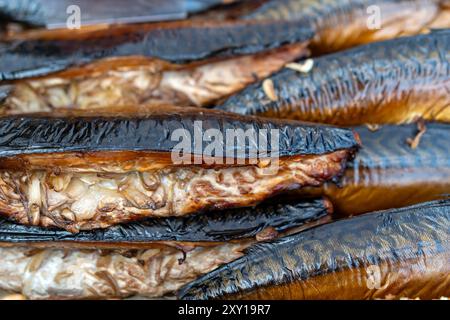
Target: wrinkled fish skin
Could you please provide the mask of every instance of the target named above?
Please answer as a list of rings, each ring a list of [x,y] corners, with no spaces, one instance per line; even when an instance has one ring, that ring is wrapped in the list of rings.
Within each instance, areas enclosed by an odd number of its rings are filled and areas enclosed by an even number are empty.
[[[246,16],[253,12],[263,4],[267,2],[266,0],[255,0],[247,1],[238,1],[228,4],[220,6],[216,6],[200,13],[194,14],[189,19],[201,19],[206,20],[210,19],[215,20],[236,20]]]
[[[439,30],[430,34],[403,38],[371,44],[315,59],[313,69],[308,73],[302,73],[289,69],[285,69],[269,78],[273,81],[277,101],[272,101],[267,98],[261,83],[252,85],[230,98],[217,108],[241,114],[254,114],[272,117],[296,119],[349,126],[366,124],[405,123],[413,121],[418,117],[428,120],[450,122],[450,97],[448,93],[450,89],[450,30]]]
[[[251,247],[243,257],[219,268],[189,284],[180,291],[179,297],[183,299],[235,298],[282,299],[297,299],[382,298],[419,297],[423,299],[438,298],[450,294],[448,261],[450,254],[450,200],[425,203],[415,206],[373,213],[335,222],[304,231],[269,243],[259,244]],[[374,279],[369,278],[371,269],[376,274]]]
[[[43,7],[39,1],[33,0],[0,0],[0,15],[9,19],[34,25],[41,25],[45,24],[43,20],[45,17],[45,11]]]
[[[301,21],[306,25],[312,27],[316,34],[313,46],[314,53],[333,52],[354,46],[376,41],[385,40],[401,36],[419,34],[425,29],[435,27],[450,27],[450,22],[448,18],[449,7],[444,0],[383,0],[379,1],[365,0],[307,0],[303,1],[293,0],[273,0],[267,2],[258,9],[243,18],[250,19],[284,19]],[[378,21],[374,19],[379,19],[379,25],[370,26]]]
[[[448,154],[450,147],[450,141],[448,137],[450,130],[450,126],[446,124],[432,123],[426,123],[425,133],[421,136],[419,144],[414,150],[408,143],[408,139],[413,139],[418,133],[417,125],[384,126],[375,131],[373,131],[366,127],[358,127],[353,129],[359,134],[363,146],[353,160],[349,162],[347,168],[339,182],[339,186],[329,184],[316,188],[309,188],[300,192],[315,196],[324,195],[331,200],[335,208],[335,213],[339,216],[350,216],[373,211],[406,206],[447,197],[450,192],[450,158]]]
[[[351,130],[314,124],[309,124],[298,122],[247,117],[213,110],[190,108],[180,108],[167,106],[148,110],[130,109],[111,113],[106,111],[84,112],[55,112],[51,114],[32,114],[0,117],[0,157],[11,157],[23,154],[33,154],[70,152],[121,151],[129,150],[138,151],[172,152],[180,141],[171,137],[174,130],[185,129],[193,138],[197,122],[202,124],[203,133],[209,129],[219,129],[226,139],[226,130],[231,129],[253,130],[257,133],[267,128],[267,151],[279,151],[279,156],[308,155],[317,155],[344,149],[358,148],[358,141]],[[229,154],[230,150],[238,157],[241,147],[234,142],[220,141],[224,156]],[[244,152],[246,157],[264,151],[256,146],[246,143]],[[279,130],[278,148],[271,146],[272,129]],[[192,141],[191,151],[195,152],[195,141]]]
[[[283,232],[323,218],[332,210],[328,201],[321,199],[306,201],[292,201],[280,203],[266,203],[253,208],[231,209],[222,211],[218,211],[181,218],[150,219],[93,231],[86,231],[75,234],[66,231],[21,225],[5,220],[0,220],[0,243],[10,245],[24,245],[31,246],[37,243],[50,243],[62,246],[75,242],[82,247],[85,242],[88,247],[96,244],[100,244],[113,247],[118,243],[125,243],[131,248],[135,245],[139,248],[143,248],[142,244],[160,241],[200,242],[220,242],[254,237],[260,232],[270,227],[274,228],[277,232]]]
[[[221,58],[238,55],[250,54],[279,47],[285,44],[301,42],[311,38],[312,33],[309,29],[299,26],[299,22],[291,21],[231,22],[186,22],[165,23],[131,26],[115,26],[107,29],[73,35],[65,33],[62,37],[41,39],[19,40],[3,43],[0,49],[0,80],[14,80],[45,75],[66,69],[70,67],[79,66],[101,59],[115,57],[140,56],[159,59],[175,63],[185,63],[215,57]]]
[[[187,12],[193,13],[198,12],[200,12],[215,6],[222,5],[232,4],[233,3],[240,2],[240,0],[186,0],[184,4]]]
[[[86,4],[86,1],[80,1],[48,0],[0,0],[0,14],[8,19],[36,26],[46,26],[49,21],[50,15],[55,14],[55,4],[57,8],[66,7],[72,4]],[[236,0],[181,0],[179,1],[172,1],[172,4],[176,5],[180,5],[180,9],[184,9],[185,13],[194,13],[203,11],[215,6],[236,2]],[[146,8],[146,2],[151,5],[151,0],[139,0],[137,1],[128,1],[126,5],[139,5],[144,11]],[[95,7],[111,5],[111,2],[106,1],[96,0]],[[88,16],[90,15],[89,8],[82,5],[84,14]],[[61,13],[57,12],[61,17],[61,19],[64,18],[65,11]],[[173,12],[176,13],[181,14],[184,12]],[[64,1],[62,5],[58,3]],[[160,15],[162,19],[165,16]],[[152,9],[152,5],[148,8]]]

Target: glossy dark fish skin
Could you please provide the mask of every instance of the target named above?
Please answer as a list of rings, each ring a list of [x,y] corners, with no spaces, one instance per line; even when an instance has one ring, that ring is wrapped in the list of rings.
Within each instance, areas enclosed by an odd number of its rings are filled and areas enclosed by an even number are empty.
[[[331,223],[311,229],[268,243],[255,245],[248,250],[245,256],[219,268],[184,287],[179,293],[181,299],[239,298],[268,299],[287,298],[296,299],[327,298],[386,298],[390,294],[397,298],[404,297],[429,299],[449,295],[448,276],[448,258],[450,254],[450,200],[425,203],[416,206],[377,212]],[[380,287],[369,285],[369,268],[380,268]],[[323,287],[309,287],[316,280],[324,277],[332,283],[323,283]],[[419,274],[426,280],[431,277],[433,286],[426,286],[415,276]],[[334,291],[334,296],[328,296],[329,291]]]
[[[211,58],[222,58],[239,55],[250,54],[292,43],[303,42],[311,38],[313,32],[300,26],[298,22],[269,21],[253,22],[221,22],[183,21],[179,22],[129,26],[118,26],[96,31],[72,35],[66,33],[54,39],[50,38],[40,39],[19,40],[2,43],[0,47],[0,80],[14,80],[45,75],[72,67],[86,64],[101,59],[115,57],[140,56],[159,59],[174,63],[184,63]]]
[[[192,108],[159,107],[146,110],[142,108],[111,112],[106,111],[80,112],[55,112],[51,114],[30,114],[18,116],[7,116],[0,118],[0,157],[11,157],[23,154],[35,154],[68,152],[123,151],[138,151],[171,152],[180,142],[179,138],[171,138],[175,130],[184,129],[191,134],[192,152],[196,154],[194,130],[198,129],[196,122],[201,122],[203,132],[211,128],[220,130],[226,139],[227,129],[254,129],[257,134],[262,129],[267,129],[267,152],[278,151],[280,157],[304,154],[322,154],[344,149],[358,148],[357,138],[351,130],[313,124],[308,124],[292,121],[283,121],[243,116],[211,110]],[[260,154],[263,150],[257,146],[245,143],[245,150],[234,142],[219,141],[223,150],[223,155],[228,155],[231,151],[238,157],[241,152],[247,158]],[[278,150],[272,149],[271,143],[272,129],[279,129]]]
[[[241,2],[241,0],[188,0],[186,1],[185,2],[185,7],[187,11],[192,13],[204,11],[205,10],[211,8],[215,6],[231,4],[239,2]]]
[[[332,210],[328,201],[323,199],[307,201],[269,202],[253,208],[231,209],[223,211],[218,211],[181,218],[150,219],[93,231],[85,231],[75,234],[66,231],[21,225],[5,220],[0,220],[0,245],[28,245],[49,243],[61,246],[75,242],[79,246],[93,246],[98,245],[115,247],[119,243],[123,243],[128,247],[136,246],[140,248],[144,246],[158,241],[195,242],[200,245],[204,242],[222,242],[255,237],[260,232],[267,228],[272,227],[278,232],[283,232],[289,229],[300,227],[310,222],[314,222],[326,217]]]
[[[450,22],[447,15],[449,8],[444,0],[379,0],[375,1],[369,0],[307,0],[303,1],[291,0],[270,0],[253,12],[245,16],[246,19],[282,19],[302,21],[304,25],[309,26],[315,31],[316,35],[312,48],[315,55],[337,51],[354,46],[376,41],[380,41],[402,36],[418,34],[429,28],[441,28],[450,27]],[[373,24],[379,21],[379,26]]]
[[[450,30],[441,30],[430,34],[403,38],[371,44],[315,59],[313,69],[308,73],[302,73],[289,69],[285,69],[271,77],[278,100],[273,102],[267,98],[261,83],[250,86],[226,101],[217,108],[241,114],[254,114],[271,117],[286,118],[348,126],[370,123],[374,124],[399,123],[411,122],[418,117],[428,120],[450,122],[450,97],[448,93],[450,89]]]
[[[266,0],[255,0],[247,1],[237,1],[226,5],[218,6],[213,7],[206,11],[199,13],[191,15],[190,19],[201,19],[205,20],[209,19],[218,20],[236,20],[249,15],[257,9],[263,4],[267,2]]]
[[[53,15],[57,14],[59,19],[67,18],[66,12],[61,10],[56,12],[55,8],[67,7],[70,5],[79,5],[83,8],[84,14],[91,18],[95,18],[96,11],[91,12],[90,8],[86,6],[86,1],[43,0],[0,0],[0,15],[12,20],[36,26],[47,26],[50,20],[56,19]],[[126,6],[137,6],[142,10],[147,10],[147,16],[145,15],[140,19],[136,20],[133,16],[127,17],[133,22],[143,22],[146,18],[150,20],[159,19],[183,18],[183,14],[200,12],[215,6],[238,1],[210,0],[185,0],[171,1],[170,5],[175,6],[173,10],[155,11],[155,4],[150,0],[127,1]],[[97,0],[94,4],[90,4],[96,8],[101,7],[110,10],[109,6],[118,4],[110,1]],[[160,6],[164,4],[162,1],[158,2]],[[113,15],[110,22],[114,22]],[[122,11],[128,10],[124,7]],[[112,11],[117,13],[117,9]]]
[[[450,142],[448,138],[450,131],[450,126],[446,124],[432,123],[427,123],[425,132],[421,138],[418,147],[414,149],[407,143],[408,139],[413,139],[418,133],[416,124],[397,126],[384,126],[373,132],[366,127],[358,127],[353,129],[359,134],[363,146],[353,160],[349,162],[342,178],[337,185],[327,184],[319,188],[312,188],[302,191],[309,195],[325,195],[331,200],[335,208],[336,216],[350,216],[372,211],[395,208],[444,198],[450,194]]]
[[[43,20],[44,14],[43,9],[41,5],[38,1],[32,0],[0,0],[0,13],[2,16],[14,21],[22,22],[34,25],[43,25]]]

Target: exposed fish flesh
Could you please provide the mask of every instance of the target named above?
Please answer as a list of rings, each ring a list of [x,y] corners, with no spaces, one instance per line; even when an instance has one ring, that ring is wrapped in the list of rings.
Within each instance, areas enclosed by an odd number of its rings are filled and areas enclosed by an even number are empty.
[[[241,243],[230,243],[212,247],[198,247],[186,253],[176,248],[168,247],[154,248],[146,250],[120,251],[82,250],[54,249],[41,249],[21,247],[0,248],[0,253],[2,260],[0,267],[0,289],[11,292],[19,292],[31,299],[78,299],[123,298],[136,295],[150,297],[158,297],[171,294],[183,285],[195,279],[200,275],[212,270],[218,266],[242,256],[241,251],[249,244]]]
[[[150,61],[138,58],[126,59],[127,66],[121,65],[123,59],[110,59],[95,63],[78,70],[70,70],[45,77],[21,81],[5,86],[0,112],[4,114],[16,114],[30,112],[49,112],[56,108],[94,109],[121,105],[125,106],[130,105],[145,104],[157,101],[180,105],[207,106],[242,89],[246,86],[279,70],[288,62],[308,55],[305,42],[266,51],[260,53],[211,62],[205,64],[180,66],[172,65],[158,61]]]

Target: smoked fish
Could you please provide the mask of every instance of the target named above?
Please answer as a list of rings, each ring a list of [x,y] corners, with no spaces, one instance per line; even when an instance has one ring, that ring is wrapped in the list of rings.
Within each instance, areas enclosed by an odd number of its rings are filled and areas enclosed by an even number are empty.
[[[450,295],[449,271],[450,245],[450,200],[444,200],[425,203],[409,207],[376,212],[334,222],[303,231],[268,243],[257,244],[247,250],[244,256],[209,273],[192,282],[180,290],[179,295],[180,299],[210,299],[214,298],[259,299],[370,299],[378,298],[387,299],[411,298],[434,299]]]
[[[20,115],[0,117],[0,203],[0,213],[19,223],[47,227],[58,227],[75,232],[85,229],[104,228],[116,224],[151,217],[183,216],[210,209],[252,206],[273,195],[307,186],[317,186],[327,181],[336,180],[360,144],[357,134],[348,129],[299,122],[247,117],[213,110],[164,106],[142,107],[87,112],[75,111]]]
[[[344,126],[351,126],[367,124],[396,124],[413,122],[419,118],[432,121],[450,122],[450,116],[450,29],[435,31],[426,35],[407,37],[370,44],[314,59],[312,68],[306,73],[287,68],[263,81],[250,86],[227,100],[216,108],[236,113],[327,123]],[[272,89],[269,93],[264,84],[270,82]]]
[[[244,14],[243,19],[277,19],[302,21],[304,25],[312,28],[316,35],[311,46],[315,55],[333,52],[372,42],[381,41],[403,36],[420,34],[434,28],[450,28],[450,3],[446,0],[379,0],[375,1],[367,0],[308,0],[304,1],[292,0],[269,0],[252,12]]]
[[[313,32],[295,22],[270,21],[252,22],[240,22],[183,21],[132,26],[114,26],[86,31],[63,32],[56,30],[45,31],[20,39],[14,39],[0,44],[0,79],[2,83],[2,113],[16,113],[50,111],[56,108],[69,108],[88,109],[151,103],[157,101],[180,105],[208,106],[281,69],[287,63],[309,55],[308,44]]]
[[[305,189],[305,194],[318,196],[323,195],[328,197],[335,207],[335,217],[346,217],[372,211],[402,207],[428,201],[446,198],[450,195],[450,157],[446,155],[450,148],[449,132],[450,128],[447,124],[433,123],[426,123],[422,133],[415,124],[396,126],[390,125],[381,127],[374,131],[366,127],[352,128],[358,133],[363,146],[352,161],[350,161],[340,181],[336,184],[327,184],[317,188],[313,187]],[[410,145],[416,137],[420,138],[416,147]]]

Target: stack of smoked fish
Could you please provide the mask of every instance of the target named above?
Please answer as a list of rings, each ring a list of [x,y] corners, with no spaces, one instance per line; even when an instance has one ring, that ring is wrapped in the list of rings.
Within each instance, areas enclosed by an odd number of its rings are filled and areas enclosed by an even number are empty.
[[[47,27],[53,0],[0,1],[0,264],[0,288],[9,298],[44,299],[166,298],[201,299],[436,299],[450,295],[450,28],[450,7],[447,0],[327,0],[185,1],[188,17],[184,20],[94,24],[74,30]],[[111,0],[95,1],[106,7]]]

